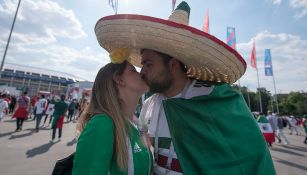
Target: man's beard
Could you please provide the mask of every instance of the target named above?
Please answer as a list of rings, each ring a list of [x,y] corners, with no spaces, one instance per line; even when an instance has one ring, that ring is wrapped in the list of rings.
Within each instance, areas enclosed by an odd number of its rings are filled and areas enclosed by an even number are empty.
[[[153,93],[162,93],[166,91],[171,85],[173,81],[169,70],[166,70],[156,75],[154,79],[150,81],[145,77],[143,77],[143,78],[150,88],[150,92]]]

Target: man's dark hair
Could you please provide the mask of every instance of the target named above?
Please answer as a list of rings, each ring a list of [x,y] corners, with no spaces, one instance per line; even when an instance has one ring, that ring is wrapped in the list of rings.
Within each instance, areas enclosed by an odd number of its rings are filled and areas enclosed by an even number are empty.
[[[43,94],[40,96],[43,98],[45,98],[45,95]]]
[[[173,57],[169,55],[158,51],[152,50],[153,51],[160,55],[163,59],[164,64],[167,65],[168,65],[168,64]],[[188,72],[187,71],[186,67],[180,60],[176,59],[179,63],[182,71],[184,72]],[[149,49],[141,49],[140,53],[143,54],[144,51],[147,50],[151,50]]]
[[[29,93],[26,91],[22,94],[27,95]]]

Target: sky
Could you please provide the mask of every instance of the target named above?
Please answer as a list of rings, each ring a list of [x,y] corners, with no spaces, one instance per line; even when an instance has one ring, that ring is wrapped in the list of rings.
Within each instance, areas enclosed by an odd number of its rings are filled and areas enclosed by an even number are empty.
[[[249,65],[253,39],[256,44],[256,55],[260,86],[265,88],[274,94],[273,76],[264,76],[264,49],[271,49],[273,69],[277,93],[302,92],[307,92],[307,0],[189,0],[185,0],[191,7],[190,21],[189,25],[201,30],[204,22],[205,11],[209,10],[210,34],[225,42],[226,42],[226,27],[234,27],[236,31],[237,50],[245,60],[247,64],[246,72],[236,84],[247,87],[254,92],[258,86],[257,79],[257,71]],[[69,73],[90,81],[94,80],[99,69],[110,61],[108,54],[98,43],[94,31],[94,27],[97,21],[102,17],[115,14],[113,10],[108,4],[108,0],[22,0],[9,47],[6,57],[5,63],[9,63],[44,68]],[[167,19],[172,11],[172,0],[119,0],[118,14],[137,14]],[[16,9],[18,0],[0,0],[0,54],[2,59]],[[182,1],[177,0],[177,5]]]

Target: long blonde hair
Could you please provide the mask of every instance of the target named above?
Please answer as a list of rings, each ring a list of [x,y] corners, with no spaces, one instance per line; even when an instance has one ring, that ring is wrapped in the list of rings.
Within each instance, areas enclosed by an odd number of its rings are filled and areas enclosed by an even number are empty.
[[[126,139],[128,130],[127,129],[127,120],[124,116],[122,112],[122,102],[119,95],[119,91],[113,78],[116,75],[122,75],[127,65],[127,60],[124,63],[118,64],[109,63],[100,69],[95,79],[92,89],[92,94],[90,102],[88,106],[81,115],[78,122],[77,127],[77,134],[80,134],[89,120],[93,117],[94,114],[104,113],[109,115],[113,121],[114,124],[115,150],[117,157],[117,163],[120,169],[126,170],[128,165],[128,153]],[[99,134],[104,134],[103,132]]]

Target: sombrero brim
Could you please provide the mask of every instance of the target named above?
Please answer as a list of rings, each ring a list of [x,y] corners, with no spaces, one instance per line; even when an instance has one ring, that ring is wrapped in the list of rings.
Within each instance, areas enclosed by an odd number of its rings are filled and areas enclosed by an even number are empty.
[[[140,15],[121,14],[103,17],[97,23],[95,27],[95,31],[99,44],[108,51],[112,50],[114,48],[132,48],[131,63],[141,68],[141,60],[140,49],[152,49],[172,56],[183,62],[189,68],[188,75],[197,79],[211,81],[233,83],[239,79],[244,73],[246,69],[246,64],[243,58],[233,49],[215,37],[199,30],[188,26],[170,21],[152,17]]]

